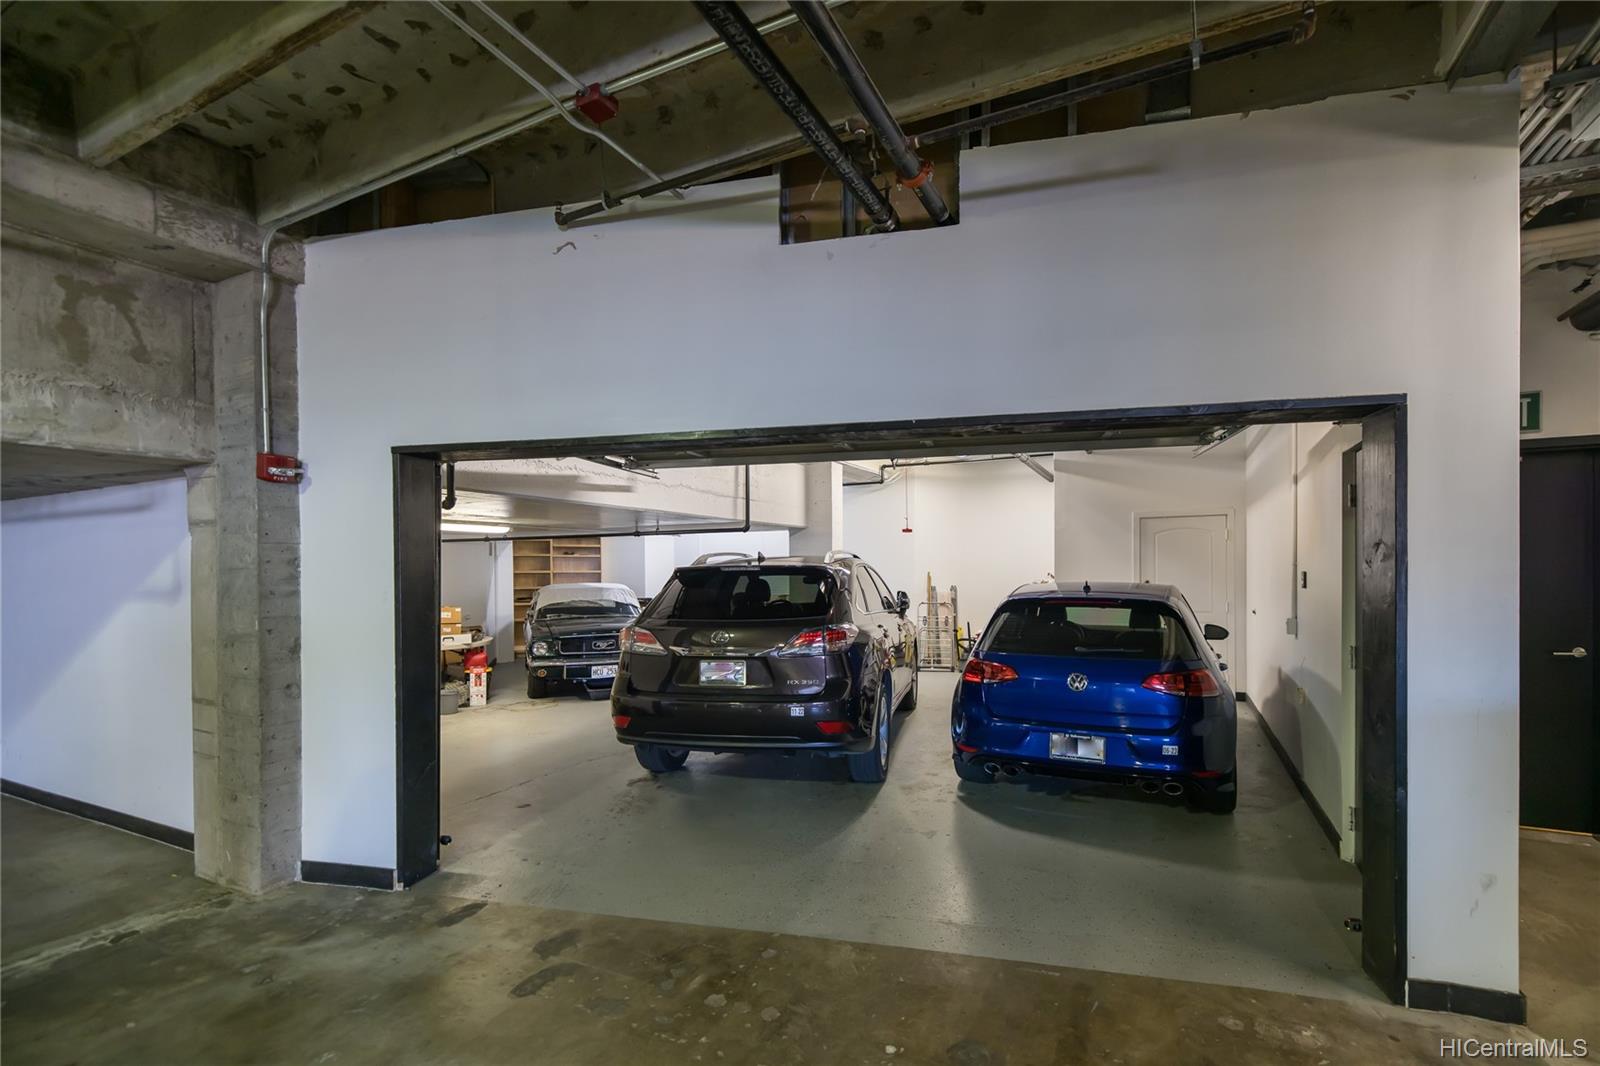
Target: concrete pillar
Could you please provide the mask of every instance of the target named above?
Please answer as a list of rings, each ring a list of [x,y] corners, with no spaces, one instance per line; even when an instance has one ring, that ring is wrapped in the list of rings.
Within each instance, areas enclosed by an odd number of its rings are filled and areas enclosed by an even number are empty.
[[[790,551],[797,555],[824,555],[828,550],[844,550],[843,470],[839,463],[815,463],[804,465],[806,526],[790,534]]]
[[[300,856],[300,667],[298,486],[261,482],[254,476],[259,434],[258,318],[259,276],[246,274],[214,285],[212,296],[214,389],[217,447],[215,463],[190,471],[189,507],[192,542],[195,819],[195,862],[198,875],[254,894],[298,876]],[[298,446],[294,299],[292,287],[277,285],[270,314],[274,451],[294,454]]]

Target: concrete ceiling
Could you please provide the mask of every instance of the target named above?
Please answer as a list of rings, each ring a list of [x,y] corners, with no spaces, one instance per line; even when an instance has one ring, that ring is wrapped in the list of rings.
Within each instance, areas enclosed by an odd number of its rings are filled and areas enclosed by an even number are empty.
[[[20,444],[8,441],[0,444],[0,499],[9,500],[180,477],[194,461]]]
[[[433,8],[421,2],[183,3],[13,0],[2,8],[7,129],[21,129],[100,166],[127,160],[154,167],[157,146],[193,142],[248,161],[254,214],[264,222],[292,216],[545,109],[544,100]],[[837,17],[903,122],[1186,46],[1194,19],[1209,42],[1296,18],[1299,4],[1232,0],[1054,3],[971,0],[860,0],[835,7]],[[1439,61],[1445,9],[1435,4],[1338,3],[1322,5],[1317,34],[1290,57],[1235,61],[1196,72],[1192,95],[1196,114],[1296,102],[1324,95],[1432,80]],[[791,139],[794,131],[737,60],[721,51],[619,92],[622,114],[605,129],[661,174],[686,170]],[[585,81],[609,82],[716,40],[689,3],[496,0],[493,8]],[[472,153],[494,181],[495,209],[506,210],[595,199],[603,176],[611,190],[633,186],[639,177],[593,140],[554,119]],[[852,107],[810,40],[794,25],[768,39],[829,117],[846,117]],[[566,99],[573,91],[469,2],[454,8]],[[774,2],[744,4],[757,21],[785,10]]]

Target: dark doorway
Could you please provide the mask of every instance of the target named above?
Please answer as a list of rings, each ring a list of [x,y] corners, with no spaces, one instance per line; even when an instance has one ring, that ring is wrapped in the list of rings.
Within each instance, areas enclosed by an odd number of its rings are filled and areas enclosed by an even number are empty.
[[[439,463],[492,459],[619,456],[655,467],[835,461],[867,456],[909,458],[1049,448],[1105,449],[1204,443],[1227,437],[1250,425],[1316,421],[1361,422],[1364,433],[1358,490],[1361,690],[1361,814],[1363,837],[1363,965],[1376,983],[1397,1003],[1405,1000],[1406,803],[1405,722],[1405,405],[1401,395],[1056,413],[584,438],[430,444],[395,448],[398,768],[397,823],[401,883],[411,884],[437,869],[439,856],[438,581]]]
[[[1600,696],[1596,598],[1600,598],[1600,446],[1552,448],[1542,444],[1536,448],[1525,448],[1521,463],[1521,639],[1520,643],[1521,711],[1521,823],[1528,826],[1591,833],[1600,832]]]

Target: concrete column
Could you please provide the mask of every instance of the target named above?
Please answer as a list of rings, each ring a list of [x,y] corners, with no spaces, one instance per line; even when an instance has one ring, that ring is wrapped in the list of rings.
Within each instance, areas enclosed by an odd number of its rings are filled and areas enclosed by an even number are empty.
[[[297,877],[300,858],[300,667],[298,486],[260,482],[254,475],[259,433],[258,317],[259,276],[242,275],[213,286],[212,319],[217,450],[214,464],[191,471],[189,496],[192,543],[196,872],[202,877],[254,893]],[[277,285],[270,315],[275,452],[296,453],[298,445],[294,300],[292,286]]]
[[[831,550],[843,550],[844,542],[843,470],[839,463],[815,463],[804,465],[806,526],[790,534],[790,551],[797,555],[822,555]]]

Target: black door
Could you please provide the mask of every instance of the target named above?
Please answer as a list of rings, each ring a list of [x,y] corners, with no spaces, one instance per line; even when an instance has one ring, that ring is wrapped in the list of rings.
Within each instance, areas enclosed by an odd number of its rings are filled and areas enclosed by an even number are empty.
[[[396,454],[394,461],[396,597],[397,782],[397,878],[407,887],[438,868],[440,840],[439,599],[439,516],[440,494],[438,463],[431,458]]]
[[[1521,464],[1521,701],[1521,821],[1524,825],[1592,833],[1600,830],[1600,764],[1596,764],[1600,710],[1597,706],[1597,608],[1597,499],[1600,495],[1600,447],[1583,450],[1525,452]]]
[[[1366,417],[1357,465],[1357,641],[1359,673],[1358,763],[1362,888],[1362,960],[1365,971],[1397,1003],[1405,999],[1405,648],[1405,513],[1404,408],[1395,408]]]

